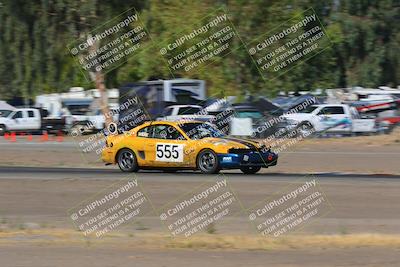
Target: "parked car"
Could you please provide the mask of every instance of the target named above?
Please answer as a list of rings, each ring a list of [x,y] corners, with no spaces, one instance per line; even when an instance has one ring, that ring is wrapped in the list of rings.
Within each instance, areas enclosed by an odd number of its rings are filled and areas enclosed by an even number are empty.
[[[395,100],[391,101],[375,104],[371,104],[357,105],[355,107],[362,117],[376,118],[377,121],[382,129],[382,131],[386,133],[390,133],[395,127],[400,125],[400,100]]]
[[[209,115],[207,111],[200,106],[198,105],[172,105],[167,107],[166,107],[163,112],[161,118],[160,116],[157,120],[175,121],[184,120],[189,120],[206,121],[210,122],[214,119],[214,115]]]
[[[42,109],[26,108],[22,108],[20,109],[16,109],[10,113],[7,117],[0,117],[0,135],[3,135],[7,132],[39,132],[45,130],[51,132],[65,131],[65,118],[51,118],[47,117],[48,113],[47,111]]]
[[[343,134],[364,133],[372,133],[378,131],[375,119],[361,119],[359,113],[355,108],[345,104],[323,104],[321,105],[312,105],[298,113],[286,114],[282,116],[285,118],[289,128],[294,128],[296,127],[305,134],[312,132],[322,132],[322,131],[339,133]]]
[[[250,136],[259,138],[263,138],[269,135],[272,130],[272,133],[275,129],[271,128],[267,129],[265,126],[268,120],[268,117],[264,115],[261,111],[252,105],[246,104],[236,104],[231,107],[233,113],[233,117],[230,123],[230,135],[241,136]]]

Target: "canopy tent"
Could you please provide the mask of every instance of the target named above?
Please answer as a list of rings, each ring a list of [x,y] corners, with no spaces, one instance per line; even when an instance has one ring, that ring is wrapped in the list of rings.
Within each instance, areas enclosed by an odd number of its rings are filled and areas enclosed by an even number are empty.
[[[0,111],[3,110],[7,110],[12,111],[16,109],[16,108],[8,104],[7,102],[3,101],[0,100]]]
[[[5,117],[9,115],[12,111],[16,109],[16,108],[10,105],[4,101],[1,101],[0,99],[0,117]]]

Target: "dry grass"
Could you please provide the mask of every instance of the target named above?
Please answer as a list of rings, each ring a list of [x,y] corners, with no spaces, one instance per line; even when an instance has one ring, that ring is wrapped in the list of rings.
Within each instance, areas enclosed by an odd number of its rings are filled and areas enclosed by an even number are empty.
[[[350,144],[348,145],[379,146],[395,145],[394,144],[400,145],[400,127],[396,127],[390,134],[375,135],[367,136],[360,136],[341,138],[313,138],[304,140],[300,143],[303,145],[328,144],[331,145],[343,145]]]
[[[24,230],[0,232],[0,245],[16,245],[20,243],[31,243],[45,245],[69,245],[73,244],[79,246],[117,246],[121,248],[164,249],[217,249],[264,250],[275,250],[296,249],[319,248],[348,248],[371,247],[390,247],[400,248],[400,235],[366,234],[336,235],[288,235],[278,238],[265,238],[261,236],[253,235],[242,236],[240,235],[216,235],[198,234],[188,238],[173,238],[162,233],[141,234],[112,233],[100,239],[83,237],[82,233],[76,231],[63,229],[40,229],[36,230]]]

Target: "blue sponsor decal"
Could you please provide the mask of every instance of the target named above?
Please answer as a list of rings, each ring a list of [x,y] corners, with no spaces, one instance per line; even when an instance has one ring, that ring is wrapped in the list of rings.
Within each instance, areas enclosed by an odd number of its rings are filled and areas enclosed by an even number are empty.
[[[223,157],[222,160],[224,162],[232,162],[232,157],[228,156],[227,157]]]

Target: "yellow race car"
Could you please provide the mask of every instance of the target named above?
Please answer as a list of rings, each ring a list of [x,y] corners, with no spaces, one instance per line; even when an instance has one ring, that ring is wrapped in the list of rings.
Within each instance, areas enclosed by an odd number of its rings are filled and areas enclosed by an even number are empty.
[[[222,169],[240,169],[243,173],[250,174],[256,173],[263,167],[269,167],[277,164],[278,155],[265,146],[254,141],[243,140],[226,136],[209,123],[194,121],[180,121],[176,122],[164,121],[149,121],[123,134],[107,136],[105,147],[102,152],[102,160],[107,164],[117,164],[123,172],[135,172],[141,169],[156,169],[168,171],[175,171],[183,169],[199,170],[207,174],[217,173]]]

